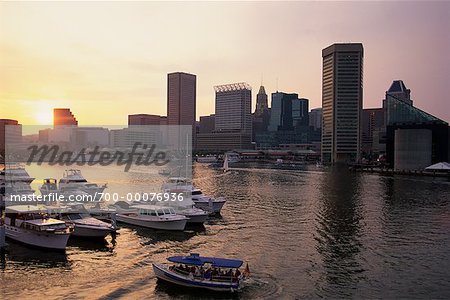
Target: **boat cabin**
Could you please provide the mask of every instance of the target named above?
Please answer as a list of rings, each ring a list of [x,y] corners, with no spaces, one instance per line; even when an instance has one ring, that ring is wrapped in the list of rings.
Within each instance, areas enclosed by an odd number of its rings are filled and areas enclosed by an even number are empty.
[[[6,208],[5,220],[5,224],[11,226],[18,227],[30,230],[37,231],[42,231],[58,233],[65,233],[67,229],[71,229],[63,221],[55,219],[49,217],[45,208],[42,208],[38,206],[28,205],[18,205],[16,206],[10,206]]]
[[[130,206],[130,208],[137,209],[139,214],[141,215],[145,215],[158,217],[162,217],[170,215],[176,215],[176,214],[173,208],[154,205],[132,205],[134,206]]]

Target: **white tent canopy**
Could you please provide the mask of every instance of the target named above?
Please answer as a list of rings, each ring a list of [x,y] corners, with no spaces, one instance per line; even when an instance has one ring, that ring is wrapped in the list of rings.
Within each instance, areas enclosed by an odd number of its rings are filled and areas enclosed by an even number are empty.
[[[441,162],[434,164],[425,168],[425,170],[445,170],[450,171],[450,163],[444,162]]]

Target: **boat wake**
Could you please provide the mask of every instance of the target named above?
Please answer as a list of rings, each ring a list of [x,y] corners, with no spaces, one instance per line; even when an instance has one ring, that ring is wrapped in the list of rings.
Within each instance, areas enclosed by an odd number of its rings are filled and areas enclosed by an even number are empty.
[[[240,292],[240,296],[258,299],[274,299],[280,297],[282,292],[282,288],[277,281],[272,275],[263,273],[252,273],[251,277],[246,281],[245,285]]]

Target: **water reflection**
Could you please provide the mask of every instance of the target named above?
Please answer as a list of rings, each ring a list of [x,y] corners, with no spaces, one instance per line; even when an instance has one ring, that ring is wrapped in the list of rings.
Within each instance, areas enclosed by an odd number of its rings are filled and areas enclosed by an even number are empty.
[[[81,250],[89,250],[103,252],[113,252],[116,243],[115,241],[115,237],[108,237],[104,239],[102,238],[91,238],[79,237],[71,236],[68,242],[68,247],[76,247],[80,249]],[[110,240],[111,242],[108,241]]]
[[[184,242],[188,240],[197,234],[197,233],[203,231],[201,230],[197,231],[193,230],[177,231],[169,231],[152,229],[139,227],[131,225],[127,225],[123,228],[131,229],[141,240],[141,245],[152,245],[156,244],[160,242]],[[204,226],[203,229],[204,232]]]
[[[322,194],[319,200],[321,204],[316,215],[316,231],[315,238],[317,242],[316,248],[321,257],[323,263],[325,282],[319,280],[318,284],[323,286],[318,288],[323,290],[325,294],[319,292],[319,296],[330,297],[334,295],[336,289],[343,288],[342,295],[348,296],[352,295],[352,290],[361,278],[361,273],[364,271],[359,262],[358,258],[362,245],[360,240],[362,221],[362,215],[360,199],[360,174],[352,173],[345,169],[333,168],[331,171],[323,176],[320,190]]]
[[[26,269],[45,268],[63,268],[67,269],[70,268],[70,264],[68,260],[66,252],[54,252],[46,250],[40,249],[31,248],[13,241],[9,240],[8,243],[8,249],[6,255],[6,261],[5,266],[7,269],[10,265],[12,268],[16,268],[20,265],[26,266]]]

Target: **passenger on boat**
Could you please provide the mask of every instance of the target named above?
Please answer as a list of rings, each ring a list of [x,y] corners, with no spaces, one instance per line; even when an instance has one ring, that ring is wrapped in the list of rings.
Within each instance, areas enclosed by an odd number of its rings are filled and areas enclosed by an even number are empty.
[[[204,275],[204,279],[209,280],[211,280],[211,271],[209,268],[205,271]]]
[[[229,269],[227,273],[226,271],[226,276],[231,277],[233,276],[233,273],[232,269]]]
[[[194,279],[194,274],[191,272],[189,272],[188,277],[191,281],[192,280]]]

